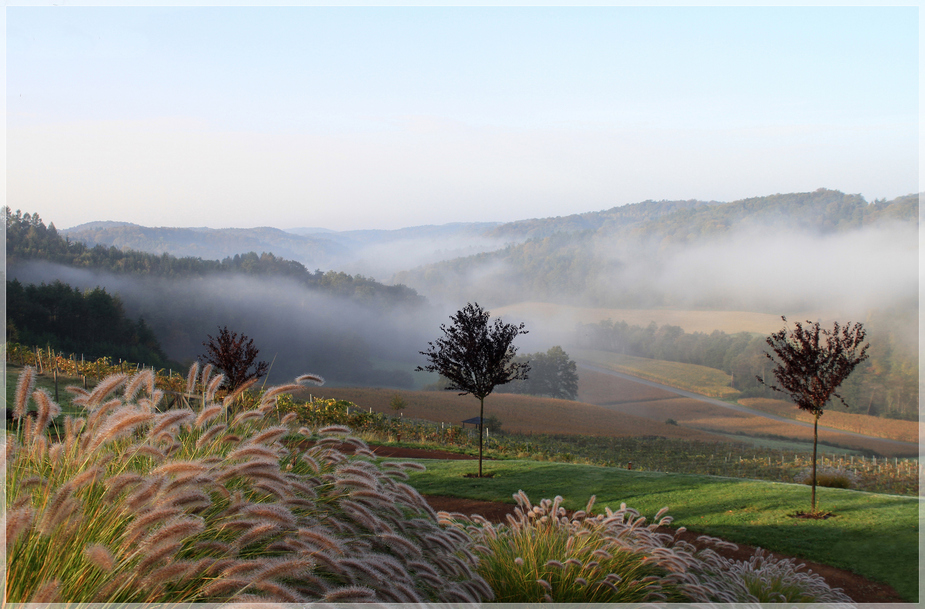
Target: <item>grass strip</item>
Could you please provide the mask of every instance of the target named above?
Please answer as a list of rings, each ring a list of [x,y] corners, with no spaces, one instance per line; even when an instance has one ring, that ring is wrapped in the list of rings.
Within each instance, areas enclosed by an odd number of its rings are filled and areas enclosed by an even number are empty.
[[[675,526],[841,568],[892,586],[908,602],[918,601],[919,557],[918,553],[919,501],[913,498],[821,487],[816,491],[820,509],[837,514],[827,520],[803,520],[788,515],[809,509],[809,488],[803,485],[736,479],[712,476],[627,471],[616,468],[519,460],[483,463],[484,472],[493,477],[467,478],[463,475],[476,471],[473,461],[422,460],[428,471],[412,473],[410,484],[423,494],[443,495],[511,503],[513,494],[522,489],[534,500],[562,495],[566,509],[582,509],[590,495],[597,495],[596,509],[617,508],[624,502],[650,518],[661,508],[668,505]]]
[[[571,349],[572,355],[580,363],[584,361],[612,370],[700,394],[718,398],[733,398],[739,396],[740,392],[731,386],[732,377],[723,371],[705,366],[632,356],[605,351]]]

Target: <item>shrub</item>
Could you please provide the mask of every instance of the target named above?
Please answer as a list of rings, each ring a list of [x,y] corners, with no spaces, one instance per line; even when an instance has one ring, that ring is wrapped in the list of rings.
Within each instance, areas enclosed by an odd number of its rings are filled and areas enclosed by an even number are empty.
[[[392,410],[397,412],[403,410],[407,405],[404,399],[401,395],[396,393],[391,398],[389,403]]]
[[[651,525],[636,511],[623,505],[615,512],[606,507],[604,514],[592,515],[593,496],[585,509],[568,516],[560,505],[562,498],[545,499],[535,507],[521,490],[514,498],[518,504],[506,525],[493,525],[480,516],[440,513],[441,521],[447,525],[466,530],[476,543],[473,548],[480,560],[478,571],[494,590],[496,602],[597,602],[618,603],[641,602],[852,602],[839,589],[832,590],[818,575],[805,572],[791,560],[777,560],[759,551],[748,561],[732,561],[722,557],[710,548],[699,549],[677,537],[657,530],[672,521],[662,508]],[[727,542],[702,535],[698,540],[717,546],[736,546]]]
[[[226,409],[234,396],[217,403],[214,395],[222,379],[194,366],[187,384],[204,386],[202,403],[161,413],[155,409],[161,399],[151,372],[106,377],[90,392],[73,387],[74,401],[88,411],[85,417],[65,419],[62,437],[50,440],[43,431],[58,409],[45,391],[31,392],[26,381],[16,399],[35,401],[37,416],[24,419],[17,433],[6,438],[7,601],[12,602],[124,603],[253,601],[258,602],[475,602],[492,597],[490,588],[476,573],[468,539],[460,530],[440,528],[435,514],[418,493],[403,481],[414,464],[389,462],[378,465],[368,447],[342,426],[298,430],[294,413],[274,421],[275,397],[301,386],[294,384],[267,390],[253,409],[231,416]],[[287,448],[283,438],[296,433],[316,441],[304,452]],[[349,456],[335,448],[344,442],[355,450]]]
[[[857,476],[854,472],[840,468],[825,467],[817,468],[816,477],[817,486],[846,489],[855,488],[858,482]],[[812,485],[812,468],[806,468],[794,477],[796,483]]]

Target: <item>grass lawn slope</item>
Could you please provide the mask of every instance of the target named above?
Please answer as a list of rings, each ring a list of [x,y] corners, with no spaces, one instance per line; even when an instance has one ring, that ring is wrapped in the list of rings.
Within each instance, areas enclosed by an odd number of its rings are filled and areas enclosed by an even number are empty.
[[[483,467],[490,478],[465,478],[464,474],[473,472],[473,462],[426,460],[427,471],[412,473],[410,483],[423,494],[445,495],[513,503],[512,495],[521,489],[532,498],[563,496],[566,509],[583,509],[590,495],[597,495],[596,511],[608,506],[617,510],[623,502],[651,519],[660,508],[667,506],[676,526],[842,568],[890,585],[910,603],[918,600],[919,558],[918,551],[919,501],[912,498],[827,488],[817,488],[819,506],[837,515],[825,520],[792,519],[789,515],[809,508],[809,490],[807,486],[706,476],[627,471],[622,469],[571,464],[512,461],[486,462]]]

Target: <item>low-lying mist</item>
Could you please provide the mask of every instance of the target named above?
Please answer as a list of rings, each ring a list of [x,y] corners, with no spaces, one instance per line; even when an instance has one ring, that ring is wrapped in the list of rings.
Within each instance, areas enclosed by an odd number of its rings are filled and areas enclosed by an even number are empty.
[[[130,318],[143,317],[156,334],[169,358],[188,364],[206,351],[202,344],[222,326],[251,338],[260,352],[259,359],[273,363],[269,376],[272,382],[285,381],[303,373],[319,374],[333,383],[349,383],[404,387],[411,386],[413,365],[424,360],[419,354],[437,336],[439,325],[446,319],[442,312],[430,307],[375,309],[341,298],[332,297],[283,278],[256,278],[242,275],[175,279],[115,275],[45,263],[31,262],[8,268],[9,278],[25,283],[50,283],[57,280],[82,289],[99,286],[119,296]]]
[[[691,245],[639,243],[635,249],[626,244],[596,243],[600,257],[620,265],[620,272],[598,275],[597,282],[615,301],[628,292],[650,293],[663,303],[680,308],[739,310],[791,315],[804,312],[862,320],[871,309],[916,307],[918,298],[918,230],[912,224],[889,223],[846,232],[830,233],[798,229],[783,230],[778,228],[749,225]]]

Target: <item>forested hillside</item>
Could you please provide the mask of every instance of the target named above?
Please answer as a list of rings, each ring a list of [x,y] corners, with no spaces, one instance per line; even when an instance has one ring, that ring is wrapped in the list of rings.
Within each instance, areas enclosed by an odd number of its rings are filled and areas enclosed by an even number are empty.
[[[28,346],[49,347],[53,350],[93,359],[109,357],[161,368],[169,367],[180,368],[177,363],[169,361],[154,333],[142,317],[134,321],[127,317],[121,299],[101,288],[82,291],[57,281],[50,284],[24,285],[16,280],[6,281],[6,340]]]
[[[478,222],[420,226],[390,230],[378,229],[335,231],[323,229],[230,228],[219,229],[199,228],[146,227],[124,222],[95,221],[60,231],[67,238],[91,247],[100,246],[159,255],[166,253],[180,258],[191,257],[207,260],[220,260],[247,252],[272,252],[275,256],[298,262],[309,268],[337,269],[344,272],[386,278],[398,271],[422,264],[498,249],[506,243],[485,234],[499,223]]]
[[[94,222],[62,231],[70,239],[93,247],[97,245],[157,254],[168,253],[175,256],[218,260],[248,251],[272,252],[277,256],[292,260],[311,261],[317,266],[330,268],[328,263],[346,251],[345,246],[323,236],[307,235],[303,236],[291,234],[279,229],[266,227],[247,229],[176,228],[172,227],[145,227],[130,223]]]
[[[58,233],[53,224],[47,226],[37,214],[7,213],[7,277],[40,292],[44,283],[70,295],[104,293],[117,297],[129,319],[143,318],[169,358],[185,363],[202,355],[205,337],[225,325],[254,339],[262,357],[272,362],[270,376],[281,381],[310,371],[336,382],[408,387],[411,383],[411,373],[377,369],[372,360],[405,357],[425,341],[412,322],[433,316],[423,297],[403,285],[386,285],[365,277],[339,272],[309,272],[302,264],[267,253],[237,255],[216,261],[151,254],[72,242]]]
[[[472,297],[499,305],[531,300],[608,307],[684,306],[751,310],[780,314],[782,303],[779,297],[768,299],[754,295],[757,278],[767,268],[782,268],[796,258],[815,267],[820,276],[830,271],[842,249],[849,253],[859,251],[854,239],[875,236],[915,257],[919,197],[912,195],[868,204],[861,196],[822,189],[813,192],[767,196],[728,203],[704,202],[645,202],[584,215],[504,224],[492,231],[492,235],[529,236],[529,240],[495,251],[423,266],[394,275],[393,280],[413,287],[430,297],[453,302]],[[799,251],[808,248],[816,261]],[[720,279],[722,289],[711,289]],[[752,263],[750,269],[734,265]],[[804,290],[803,298],[816,298]],[[782,290],[793,291],[794,282]],[[829,257],[819,256],[823,247]],[[861,242],[863,248],[877,245]]]
[[[241,274],[263,277],[276,277],[293,279],[308,288],[363,302],[390,305],[423,303],[423,297],[404,285],[385,285],[370,278],[333,271],[309,271],[300,263],[265,252],[258,255],[254,252],[238,253],[220,260],[206,260],[190,256],[179,258],[169,254],[156,255],[139,251],[99,245],[91,247],[60,235],[52,222],[47,228],[38,214],[22,213],[18,210],[14,213],[5,207],[7,239],[6,245],[7,265],[13,266],[29,260],[40,260],[73,267],[113,273],[150,277],[183,278]]]

